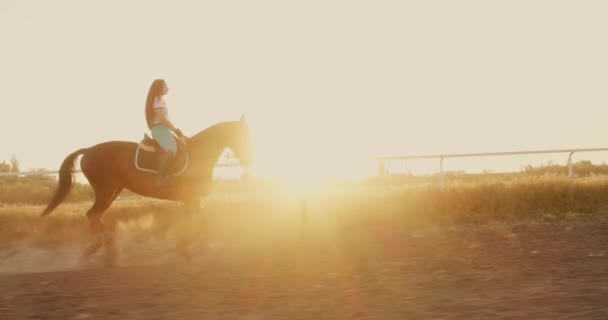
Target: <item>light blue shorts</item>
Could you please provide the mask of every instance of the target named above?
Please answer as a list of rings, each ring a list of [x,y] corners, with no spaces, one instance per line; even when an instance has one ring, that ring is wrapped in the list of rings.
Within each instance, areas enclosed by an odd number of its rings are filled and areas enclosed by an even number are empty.
[[[159,144],[165,151],[170,152],[174,155],[177,153],[177,145],[175,140],[175,136],[173,134],[170,129],[169,129],[163,125],[155,125],[150,128],[153,139],[159,143]]]

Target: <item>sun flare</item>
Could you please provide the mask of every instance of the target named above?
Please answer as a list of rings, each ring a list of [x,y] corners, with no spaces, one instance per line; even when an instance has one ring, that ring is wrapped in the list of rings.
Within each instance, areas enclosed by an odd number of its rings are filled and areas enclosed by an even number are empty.
[[[358,162],[348,158],[332,157],[323,157],[316,153],[312,152],[305,154],[293,154],[289,156],[277,157],[279,156],[272,157],[260,163],[252,168],[252,173],[256,176],[271,178],[284,184],[291,188],[301,189],[304,188],[313,188],[325,183],[348,180],[349,181],[355,180],[369,175],[373,172],[374,164],[372,163]]]

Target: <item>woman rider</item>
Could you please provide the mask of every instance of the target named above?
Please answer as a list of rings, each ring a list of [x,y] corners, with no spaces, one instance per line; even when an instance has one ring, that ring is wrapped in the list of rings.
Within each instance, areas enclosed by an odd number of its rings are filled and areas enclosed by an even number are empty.
[[[159,144],[164,151],[162,154],[158,172],[160,176],[162,183],[166,184],[168,176],[168,169],[177,152],[177,144],[173,132],[180,137],[183,137],[182,131],[175,127],[169,119],[167,105],[163,97],[168,93],[168,88],[164,79],[155,79],[152,83],[149,89],[146,102],[145,109],[146,122],[154,140]]]

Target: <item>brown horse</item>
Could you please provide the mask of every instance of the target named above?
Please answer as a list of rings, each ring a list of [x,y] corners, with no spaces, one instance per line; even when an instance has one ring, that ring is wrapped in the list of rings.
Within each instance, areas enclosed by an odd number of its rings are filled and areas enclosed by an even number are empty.
[[[138,143],[126,141],[109,141],[100,143],[90,147],[77,150],[66,157],[59,170],[58,188],[41,216],[49,214],[65,199],[72,185],[74,167],[77,156],[82,155],[80,166],[82,171],[95,193],[94,203],[87,213],[91,230],[96,237],[92,244],[86,248],[84,256],[89,256],[105,245],[109,257],[112,261],[117,252],[112,232],[106,230],[101,217],[124,188],[140,195],[160,199],[179,201],[183,203],[189,218],[195,212],[199,212],[201,199],[208,195],[213,176],[213,170],[222,152],[227,148],[232,151],[243,167],[250,167],[252,160],[252,154],[249,131],[245,118],[241,117],[239,121],[220,122],[186,139],[185,145],[180,145],[181,161],[177,169],[173,169],[169,187],[157,184],[158,175],[155,171],[142,169],[138,164],[139,154],[145,154],[150,159],[158,158],[159,147],[156,145],[157,152],[143,151]],[[181,253],[188,256],[187,247],[192,235],[186,232],[176,246]]]

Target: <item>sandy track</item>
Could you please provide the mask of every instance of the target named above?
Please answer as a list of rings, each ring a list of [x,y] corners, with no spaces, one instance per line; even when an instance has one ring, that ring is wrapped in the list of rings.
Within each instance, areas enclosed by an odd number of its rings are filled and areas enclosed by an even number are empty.
[[[6,273],[0,276],[0,319],[399,319],[608,319],[608,219],[601,218],[582,224],[528,224],[516,226],[501,224],[472,227],[431,228],[405,232],[391,232],[390,228],[371,232],[367,238],[345,229],[335,233],[331,239],[311,235],[306,242],[296,236],[280,241],[264,241],[227,245],[218,244],[205,251],[200,243],[196,251],[200,253],[192,262],[186,262],[175,257],[169,247],[151,246],[148,251],[123,249],[123,261],[115,268],[100,267],[94,261],[82,269],[46,272]]]

